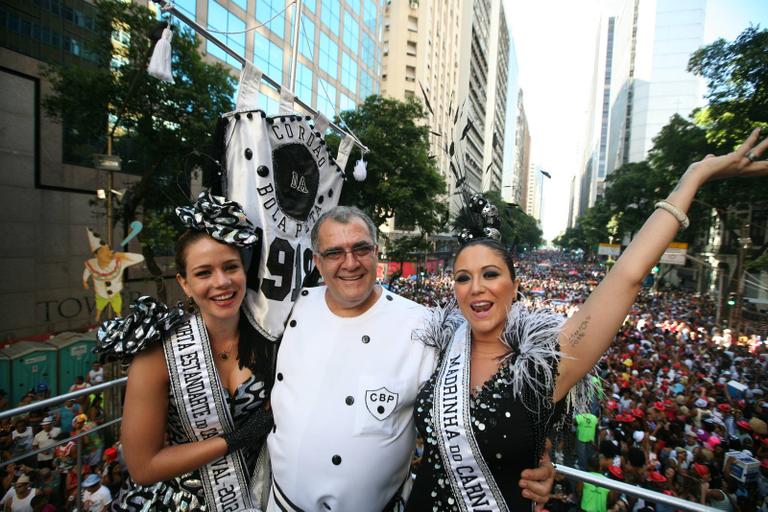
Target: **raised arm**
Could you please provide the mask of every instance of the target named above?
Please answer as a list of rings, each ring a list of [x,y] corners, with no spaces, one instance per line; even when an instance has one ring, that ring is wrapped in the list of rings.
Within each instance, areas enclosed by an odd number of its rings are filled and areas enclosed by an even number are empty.
[[[132,479],[138,484],[147,485],[172,478],[200,467],[226,454],[227,445],[224,439],[218,436],[202,441],[179,445],[165,446],[165,437],[168,407],[169,379],[162,348],[156,346],[136,356],[130,367],[126,392],[121,432],[121,438],[124,448],[125,460]]]
[[[676,216],[664,209],[658,207],[644,225],[602,281],[579,310],[565,324],[560,337],[561,350],[565,356],[560,362],[558,379],[553,398],[557,401],[564,397],[573,385],[593,367],[607,349],[640,290],[642,281],[652,266],[658,262],[661,256],[681,226]],[[708,181],[740,176],[747,177],[768,175],[768,161],[758,160],[768,147],[768,138],[756,145],[760,135],[757,128],[735,152],[716,157],[711,155],[691,165],[666,199],[667,203],[677,207],[681,213],[687,212],[698,189]]]

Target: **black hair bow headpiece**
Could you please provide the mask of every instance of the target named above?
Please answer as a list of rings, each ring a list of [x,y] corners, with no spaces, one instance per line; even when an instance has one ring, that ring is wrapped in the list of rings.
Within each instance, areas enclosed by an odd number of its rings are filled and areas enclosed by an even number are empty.
[[[492,239],[496,241],[500,241],[501,237],[499,216],[497,207],[486,199],[480,194],[475,194],[465,201],[465,217],[468,222],[469,226],[465,227],[458,232],[458,239],[460,244],[463,245],[475,239],[484,238]]]
[[[205,231],[213,238],[223,243],[234,245],[241,248],[246,248],[255,244],[258,240],[258,236],[253,225],[248,219],[239,203],[232,201],[228,201],[223,197],[213,195],[209,192],[201,192],[196,202],[190,206],[176,208],[176,213],[184,225],[191,229]]]
[[[98,354],[102,354],[102,358],[116,357],[122,359],[131,357],[153,344],[161,341],[164,336],[184,320],[185,313],[181,303],[171,309],[161,302],[150,296],[142,296],[130,305],[131,313],[125,317],[119,317],[103,322],[97,332],[97,342],[93,351]]]

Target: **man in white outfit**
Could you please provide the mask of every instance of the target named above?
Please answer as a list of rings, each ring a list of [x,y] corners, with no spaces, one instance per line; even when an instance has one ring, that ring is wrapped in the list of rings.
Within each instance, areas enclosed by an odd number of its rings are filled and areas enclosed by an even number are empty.
[[[412,332],[422,327],[428,313],[423,306],[376,286],[377,249],[375,225],[362,211],[351,207],[337,207],[320,216],[311,233],[314,261],[326,286],[302,290],[288,321],[277,360],[276,381],[270,397],[276,424],[268,439],[273,477],[267,510],[348,511],[396,510],[406,481],[417,434],[412,415],[417,392],[434,370],[436,355],[433,349],[412,338]],[[546,501],[552,485],[554,472],[548,463],[530,473],[526,486],[541,501]]]

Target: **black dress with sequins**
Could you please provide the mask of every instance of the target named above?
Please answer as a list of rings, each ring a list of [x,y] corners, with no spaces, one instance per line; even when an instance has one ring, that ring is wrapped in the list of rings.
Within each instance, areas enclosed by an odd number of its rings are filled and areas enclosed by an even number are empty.
[[[521,473],[524,469],[538,466],[536,430],[533,418],[521,401],[513,397],[510,380],[505,377],[507,369],[503,368],[490,378],[479,392],[470,399],[471,425],[482,454],[499,487],[510,511],[523,511],[531,509],[531,501],[524,498],[518,485]],[[417,475],[406,509],[416,511],[459,511],[458,506],[443,466],[433,427],[432,407],[436,374],[422,388],[417,397],[415,412],[416,422],[420,435],[424,440],[424,453],[417,471]]]

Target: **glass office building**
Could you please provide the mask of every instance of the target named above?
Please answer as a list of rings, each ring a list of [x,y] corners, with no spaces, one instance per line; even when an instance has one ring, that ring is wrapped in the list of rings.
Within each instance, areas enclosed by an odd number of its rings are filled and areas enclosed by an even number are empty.
[[[298,46],[298,60],[294,93],[303,101],[331,118],[339,111],[353,108],[371,94],[378,94],[380,90],[381,57],[380,33],[381,25],[381,8],[378,0],[303,0]],[[219,32],[221,40],[281,85],[289,87],[292,46],[293,26],[297,6],[288,0],[178,0],[176,5],[210,30]],[[238,68],[236,60],[211,42],[206,42],[201,48],[207,55]],[[260,106],[270,113],[278,112],[278,96],[270,87],[263,85]]]

